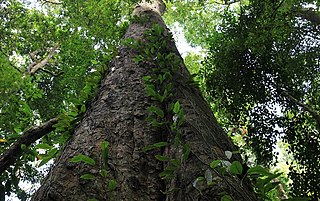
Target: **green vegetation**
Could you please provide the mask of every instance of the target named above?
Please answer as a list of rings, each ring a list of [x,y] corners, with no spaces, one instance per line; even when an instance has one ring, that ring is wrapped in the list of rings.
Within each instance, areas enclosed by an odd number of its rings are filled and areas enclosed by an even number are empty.
[[[164,17],[169,26],[177,25],[183,28],[187,40],[193,46],[201,46],[203,50],[202,54],[189,53],[185,59],[186,64],[200,88],[220,123],[239,147],[249,166],[248,170],[238,161],[229,162],[219,159],[212,162],[209,169],[193,182],[195,189],[200,181],[213,186],[215,181],[210,171],[217,171],[221,174],[249,177],[255,185],[256,193],[264,200],[307,200],[307,196],[314,200],[320,199],[320,125],[319,62],[320,54],[319,29],[320,23],[319,2],[308,0],[245,0],[241,1],[199,0],[176,1],[172,0],[167,2],[167,12]],[[121,43],[121,39],[132,19],[131,13],[137,0],[97,0],[31,1],[6,0],[0,3],[0,154],[6,153],[20,137],[28,133],[32,125],[36,127],[44,124],[53,118],[59,118],[53,130],[34,143],[22,143],[19,147],[21,154],[13,165],[5,168],[0,175],[0,196],[14,194],[21,200],[27,200],[34,189],[28,190],[21,188],[21,182],[38,183],[44,176],[39,167],[43,167],[59,155],[62,148],[83,116],[99,87],[101,79],[109,72],[108,66],[113,59],[117,59],[117,49]],[[160,161],[164,161],[170,164],[159,176],[166,179],[174,177],[175,172],[190,154],[190,146],[180,140],[180,128],[184,122],[184,112],[179,101],[172,98],[172,79],[180,79],[173,76],[179,66],[179,58],[169,52],[168,47],[152,42],[162,40],[172,40],[172,35],[160,27],[154,26],[145,34],[150,43],[146,45],[137,41],[123,41],[123,43],[136,49],[140,53],[135,59],[136,63],[156,62],[160,68],[154,68],[153,74],[144,77],[146,93],[155,104],[145,109],[150,113],[146,121],[159,128],[170,128],[170,133],[164,133],[159,142],[145,147],[145,152],[172,146],[182,147],[183,153],[170,153],[170,155],[154,155]],[[80,176],[84,180],[93,180],[97,177],[108,177],[108,148],[109,144],[106,140],[101,146],[102,152],[101,161],[96,161],[88,156],[81,154],[74,156],[69,162],[89,165],[102,164],[99,173],[95,175],[90,173]],[[281,169],[287,174],[282,174],[274,170],[277,162],[285,161],[289,165]],[[118,182],[110,178],[107,188],[110,192],[117,188]],[[221,200],[232,200],[228,194],[221,194]],[[229,160],[233,154],[226,151],[226,155]],[[278,157],[279,149],[282,157]]]

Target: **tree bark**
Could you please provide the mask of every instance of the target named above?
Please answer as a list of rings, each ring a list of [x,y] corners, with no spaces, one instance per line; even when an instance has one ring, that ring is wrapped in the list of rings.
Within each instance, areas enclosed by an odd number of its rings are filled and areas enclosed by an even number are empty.
[[[67,200],[120,200],[137,201],[164,200],[168,201],[187,200],[220,200],[222,193],[225,192],[235,200],[257,200],[247,180],[241,181],[238,177],[227,174],[223,175],[214,170],[210,170],[214,178],[218,178],[217,183],[212,186],[202,185],[195,188],[193,184],[197,177],[203,176],[205,171],[210,169],[209,164],[216,159],[228,160],[223,152],[237,150],[217,122],[210,109],[197,88],[189,84],[189,73],[183,63],[182,58],[177,75],[180,79],[173,79],[173,95],[175,99],[179,100],[185,112],[186,120],[182,127],[182,133],[181,140],[185,143],[189,143],[191,148],[190,156],[175,173],[174,178],[169,180],[162,180],[159,176],[167,164],[155,159],[155,154],[174,153],[181,151],[173,146],[169,146],[165,149],[143,152],[142,148],[163,140],[161,136],[165,131],[152,126],[145,120],[148,115],[147,108],[153,104],[145,92],[143,77],[150,74],[153,67],[136,63],[132,60],[137,54],[137,50],[122,45],[118,51],[119,57],[111,63],[110,69],[102,83],[97,96],[73,135],[40,188],[33,197],[32,201]],[[149,29],[156,23],[168,31],[164,22],[159,14],[163,12],[163,4],[159,3],[157,7],[152,4],[144,3],[136,7],[134,13],[146,20],[142,22],[133,22],[129,27],[124,37],[146,42],[144,32]],[[100,177],[98,172],[102,165],[101,154],[101,145],[104,140],[109,141],[108,178]],[[71,163],[69,159],[80,153],[95,159],[96,164],[91,166],[83,163]],[[79,177],[87,172],[96,175],[95,180],[84,180]],[[117,182],[117,186],[112,192],[108,190],[108,183],[112,178]],[[181,58],[172,40],[166,45],[177,55]],[[240,156],[234,155],[232,160],[241,160]]]

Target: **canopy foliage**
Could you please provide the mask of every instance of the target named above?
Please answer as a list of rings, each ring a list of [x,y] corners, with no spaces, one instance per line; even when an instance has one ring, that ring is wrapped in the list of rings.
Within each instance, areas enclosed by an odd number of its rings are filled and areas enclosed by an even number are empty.
[[[253,1],[240,6],[239,13],[227,9],[222,15],[222,21],[208,39],[209,47],[209,52],[203,64],[202,71],[204,87],[209,99],[216,104],[216,108],[225,119],[227,115],[229,126],[248,127],[247,143],[252,147],[257,157],[257,162],[267,165],[274,163],[276,142],[282,139],[290,145],[288,150],[294,158],[290,165],[291,171],[289,175],[292,180],[293,195],[312,195],[315,199],[319,197],[319,158],[320,154],[319,119],[319,31],[319,22],[314,19],[318,17],[318,5],[312,1]]]
[[[319,29],[318,2],[304,0],[293,0],[287,1],[273,0],[227,1],[197,0],[179,1],[172,0],[167,2],[168,13],[164,16],[168,24],[181,26],[189,43],[195,46],[200,46],[208,51],[199,71],[199,56],[192,55],[185,58],[192,72],[199,73],[197,78],[207,100],[211,103],[216,114],[226,128],[244,126],[248,128],[247,142],[256,154],[258,163],[268,165],[273,161],[276,142],[281,139],[290,144],[289,149],[294,159],[291,165],[290,177],[293,181],[293,195],[319,197],[320,181],[319,173],[320,142],[319,131],[320,127],[319,100]],[[4,153],[11,145],[33,125],[39,125],[58,116],[59,120],[55,130],[29,146],[21,146],[23,153],[16,162],[0,175],[0,192],[16,193],[20,199],[25,200],[31,192],[26,192],[19,187],[19,181],[38,182],[43,176],[33,164],[43,165],[59,154],[59,149],[67,140],[98,89],[100,80],[108,71],[108,66],[112,59],[116,59],[118,46],[131,18],[131,12],[138,0],[83,0],[39,1],[1,0],[0,8],[0,153]]]

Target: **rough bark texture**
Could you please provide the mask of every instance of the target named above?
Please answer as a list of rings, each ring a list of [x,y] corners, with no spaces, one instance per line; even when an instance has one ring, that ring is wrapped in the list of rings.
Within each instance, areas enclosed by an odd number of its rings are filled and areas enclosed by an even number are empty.
[[[201,96],[198,89],[187,84],[189,79],[189,74],[181,60],[180,70],[176,76],[181,78],[174,80],[174,97],[180,101],[185,112],[186,121],[183,126],[182,142],[191,144],[191,154],[178,170],[172,180],[161,180],[159,175],[165,167],[163,163],[155,159],[155,154],[163,154],[164,150],[155,150],[148,152],[141,151],[146,146],[161,141],[162,131],[152,126],[145,120],[148,114],[146,109],[152,104],[150,98],[146,96],[144,83],[142,77],[151,73],[151,66],[138,64],[132,61],[137,52],[129,47],[122,46],[119,50],[119,58],[112,63],[95,100],[64,150],[40,188],[33,197],[33,201],[60,200],[86,200],[90,199],[103,200],[135,200],[139,201],[162,200],[170,201],[185,200],[220,200],[222,192],[226,192],[238,201],[245,200],[256,200],[251,188],[244,181],[241,185],[240,178],[229,175],[220,175],[215,171],[211,169],[213,176],[219,178],[217,184],[210,187],[203,185],[197,189],[192,186],[193,181],[207,170],[211,161],[217,159],[227,160],[223,151],[227,150],[231,151],[235,150],[230,140],[218,125],[209,107]],[[149,5],[143,4],[136,8],[134,13],[148,20],[143,23],[131,23],[124,38],[131,38],[144,41],[144,32],[155,23],[166,27],[158,11],[154,11]],[[110,172],[108,178],[102,178],[98,173],[101,166],[101,143],[105,140],[110,141],[108,167]],[[71,158],[80,153],[92,157],[98,162],[95,167],[82,164],[68,162]],[[117,188],[112,192],[108,192],[108,182],[111,178],[118,182]],[[80,176],[86,173],[91,173],[97,176],[95,180],[91,181],[81,180]],[[173,147],[167,147],[165,151],[173,156],[181,151]],[[173,41],[168,46],[180,57]],[[241,160],[239,156],[234,156],[236,160]]]

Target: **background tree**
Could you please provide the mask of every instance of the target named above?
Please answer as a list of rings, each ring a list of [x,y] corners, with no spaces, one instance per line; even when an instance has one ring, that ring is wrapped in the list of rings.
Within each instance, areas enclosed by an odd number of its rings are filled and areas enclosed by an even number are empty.
[[[242,5],[238,13],[227,9],[224,13],[221,24],[216,27],[218,31],[213,33],[210,39],[209,53],[205,60],[202,70],[202,75],[205,82],[205,90],[210,100],[217,104],[224,117],[228,116],[229,127],[248,127],[247,141],[253,149],[257,157],[257,162],[270,166],[274,161],[276,142],[281,139],[290,144],[288,148],[294,159],[290,166],[290,171],[289,175],[292,180],[292,194],[298,196],[312,196],[314,200],[318,200],[320,187],[319,166],[320,141],[319,134],[319,95],[318,91],[319,85],[319,42],[318,3],[311,1],[250,1]]]

